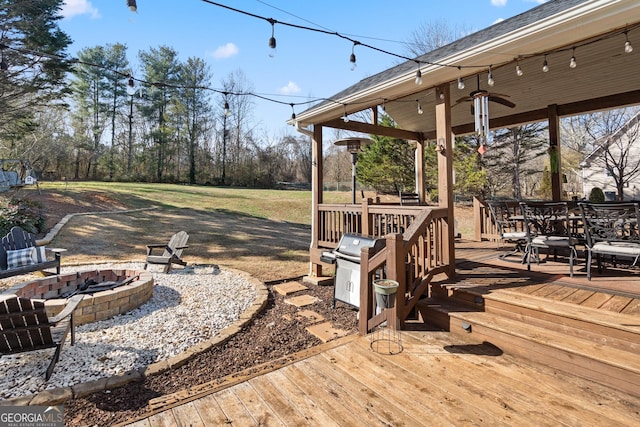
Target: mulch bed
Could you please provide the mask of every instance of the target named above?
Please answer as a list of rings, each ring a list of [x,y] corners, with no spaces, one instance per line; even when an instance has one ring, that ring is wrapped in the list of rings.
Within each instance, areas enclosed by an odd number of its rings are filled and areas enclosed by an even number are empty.
[[[66,424],[76,426],[104,426],[122,422],[141,416],[150,411],[149,400],[213,381],[258,365],[262,368],[268,367],[270,362],[277,364],[277,359],[318,345],[323,343],[304,329],[312,322],[296,315],[300,308],[284,302],[285,297],[272,291],[273,285],[267,285],[270,291],[267,306],[257,317],[240,332],[225,343],[197,356],[184,365],[156,375],[144,378],[140,381],[118,388],[92,394],[83,398],[70,400],[64,404]],[[333,286],[308,285],[309,289],[295,294],[316,296],[320,301],[303,308],[319,313],[336,328],[346,330],[350,333],[357,333],[356,310],[339,302],[332,308]]]

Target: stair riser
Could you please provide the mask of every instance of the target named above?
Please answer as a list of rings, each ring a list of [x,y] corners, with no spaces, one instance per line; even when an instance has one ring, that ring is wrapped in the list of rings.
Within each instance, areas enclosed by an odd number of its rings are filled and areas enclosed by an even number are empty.
[[[488,299],[485,302],[485,311],[507,318],[561,333],[571,336],[589,340],[598,344],[640,354],[640,335],[604,325],[592,323],[585,319],[576,319],[552,313],[548,313]]]
[[[451,333],[471,337],[479,342],[487,341],[500,348],[506,353],[519,356],[550,367],[603,384],[636,396],[640,397],[640,374],[623,369],[579,354],[571,353],[537,342],[530,341],[523,338],[477,324],[471,324],[471,332],[466,332],[463,328],[464,320],[453,315],[451,319],[450,329]]]
[[[442,287],[434,287],[432,290],[432,296],[435,298],[442,298],[452,304],[460,304],[466,307],[476,309],[482,312],[482,308],[484,305],[484,299],[475,293],[472,293],[464,289],[453,289]]]
[[[431,307],[417,306],[417,307],[424,322],[428,324],[447,331],[451,330],[450,329],[450,318],[448,313],[439,310]]]

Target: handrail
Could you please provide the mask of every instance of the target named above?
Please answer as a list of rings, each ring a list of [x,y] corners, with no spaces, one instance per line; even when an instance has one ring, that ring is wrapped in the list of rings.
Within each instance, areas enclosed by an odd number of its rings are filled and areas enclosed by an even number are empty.
[[[364,248],[361,256],[360,311],[359,332],[364,335],[384,321],[388,321],[393,326],[398,319],[401,326],[409,315],[419,298],[427,292],[429,283],[434,275],[446,271],[448,267],[445,245],[449,242],[445,235],[444,222],[448,220],[448,209],[431,207],[422,209],[402,234],[398,233],[386,235],[386,247],[369,258],[369,248]],[[395,307],[374,315],[374,298],[372,284],[374,277],[393,279],[399,283]]]

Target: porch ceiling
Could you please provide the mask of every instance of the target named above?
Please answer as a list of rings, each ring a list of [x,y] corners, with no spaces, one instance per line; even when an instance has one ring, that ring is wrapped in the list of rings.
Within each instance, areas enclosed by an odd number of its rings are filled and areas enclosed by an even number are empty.
[[[515,109],[491,102],[489,108],[491,127],[501,127],[546,119],[548,106],[556,104],[560,115],[568,115],[618,106],[640,103],[640,8],[635,0],[604,1],[591,0],[536,21],[523,22],[522,28],[510,23],[514,30],[506,32],[495,38],[484,36],[483,42],[473,44],[468,42],[463,50],[445,50],[448,54],[430,62],[457,66],[421,65],[423,84],[419,87],[414,82],[417,65],[413,60],[367,79],[333,97],[342,103],[325,103],[299,114],[297,119],[303,126],[331,122],[335,128],[345,109],[350,113],[383,104],[386,110],[402,129],[423,133],[428,139],[435,131],[435,104],[437,87],[446,83],[450,86],[453,133],[460,134],[474,132],[470,102],[455,103],[458,99],[468,96],[470,92],[477,89],[476,75],[480,73],[480,88],[499,94],[516,104]],[[624,51],[625,29],[636,50],[630,54]],[[487,86],[487,72],[491,63],[495,87]],[[457,89],[458,74],[463,76],[466,88],[462,90]],[[575,46],[576,68],[568,67]],[[545,53],[550,72],[541,72]],[[525,74],[516,76],[516,57]],[[425,113],[418,115],[417,100]],[[525,14],[511,19],[523,19]]]

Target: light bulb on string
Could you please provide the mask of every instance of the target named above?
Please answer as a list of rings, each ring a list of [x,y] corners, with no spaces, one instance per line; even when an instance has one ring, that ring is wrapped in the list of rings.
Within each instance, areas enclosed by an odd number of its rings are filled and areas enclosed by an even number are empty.
[[[296,119],[296,116],[294,108],[294,104],[292,103],[290,104],[292,111],[291,119],[294,120]]]
[[[136,91],[135,87],[135,83],[134,79],[132,75],[129,75],[126,91],[128,95],[132,96],[134,95]]]
[[[226,117],[229,117],[231,114],[229,105],[228,101],[225,100],[224,105],[224,113]]]
[[[127,5],[132,12],[137,12],[137,7],[136,0],[127,0]]]
[[[416,100],[417,106],[417,113],[420,115],[422,115],[424,111],[423,110],[420,102],[418,101],[420,100]]]
[[[517,61],[516,68],[516,75],[520,77],[521,76],[524,74],[522,69],[519,63],[519,61]]]
[[[418,68],[416,72],[415,83],[417,85],[422,85],[422,74],[420,68],[420,64],[421,63],[417,62],[418,66]]]
[[[356,41],[354,41],[352,48],[352,52],[350,56],[351,70],[352,71],[354,71],[357,67],[355,51],[355,46],[360,44],[360,42]]]
[[[459,90],[463,90],[465,87],[464,81],[462,79],[461,72],[461,68],[462,67],[458,66],[459,74],[457,84],[457,86]]]
[[[276,21],[273,19],[269,19],[268,21],[272,26],[272,33],[268,43],[270,48],[269,57],[273,58],[276,54],[276,39],[274,35]]]
[[[624,32],[626,40],[625,42],[624,49],[625,53],[629,53],[633,52],[633,47],[630,42],[628,36],[628,31],[626,31]]]
[[[346,109],[346,104],[343,104],[344,110],[343,121],[346,123],[350,122],[349,121],[348,115]]]
[[[493,87],[495,84],[495,82],[493,78],[491,65],[490,64],[488,73],[487,84],[491,87]]]
[[[547,72],[549,71],[548,60],[547,62],[546,55],[545,54],[543,64],[542,71],[546,73]]]
[[[570,64],[569,65],[571,69],[576,68],[577,64],[575,56],[575,48],[573,48],[573,52],[572,56],[570,60]]]

